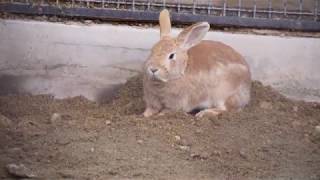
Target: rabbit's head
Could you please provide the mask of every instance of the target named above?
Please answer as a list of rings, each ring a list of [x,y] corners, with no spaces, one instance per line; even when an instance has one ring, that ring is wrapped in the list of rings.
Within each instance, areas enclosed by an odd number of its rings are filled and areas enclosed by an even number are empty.
[[[209,24],[206,22],[202,22],[192,25],[185,29],[176,37],[170,37],[171,25],[169,13],[167,10],[162,10],[159,17],[160,29],[160,41],[153,46],[151,53],[146,62],[144,70],[148,77],[152,80],[163,82],[165,82],[183,77],[188,63],[188,50],[192,47],[200,43],[203,38],[209,29]]]

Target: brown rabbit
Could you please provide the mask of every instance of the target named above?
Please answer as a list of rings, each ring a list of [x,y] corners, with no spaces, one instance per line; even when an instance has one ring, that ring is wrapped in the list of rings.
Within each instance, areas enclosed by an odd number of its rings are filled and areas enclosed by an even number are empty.
[[[185,29],[175,38],[170,36],[171,26],[169,14],[168,10],[163,10],[160,14],[159,18],[160,24],[160,41],[152,48],[151,53],[144,65],[144,76],[143,80],[144,92],[144,99],[146,106],[144,114],[145,118],[158,113],[162,114],[169,111],[177,111],[192,112],[195,110],[201,110],[195,115],[201,117],[205,115],[216,115],[229,110],[239,110],[249,103],[250,98],[251,78],[249,67],[243,57],[232,48],[220,42],[202,40],[209,29],[209,24],[206,22],[201,22],[193,25]]]

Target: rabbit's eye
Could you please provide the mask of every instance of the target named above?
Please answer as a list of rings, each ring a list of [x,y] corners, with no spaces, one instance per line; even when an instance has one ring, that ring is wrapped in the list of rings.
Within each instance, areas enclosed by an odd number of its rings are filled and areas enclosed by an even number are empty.
[[[171,53],[169,56],[170,61],[171,60],[174,60],[175,58],[175,53]]]

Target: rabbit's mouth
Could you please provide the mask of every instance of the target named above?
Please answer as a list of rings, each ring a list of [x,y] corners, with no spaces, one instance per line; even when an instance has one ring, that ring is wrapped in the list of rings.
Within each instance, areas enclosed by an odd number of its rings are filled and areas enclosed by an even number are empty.
[[[154,67],[153,66],[149,66],[147,69],[147,73],[150,79],[151,80],[157,82],[166,82],[168,81],[166,77],[166,74],[163,69]]]
[[[162,82],[167,82],[167,80],[157,75],[153,74],[152,76],[151,74],[151,78],[153,81]]]

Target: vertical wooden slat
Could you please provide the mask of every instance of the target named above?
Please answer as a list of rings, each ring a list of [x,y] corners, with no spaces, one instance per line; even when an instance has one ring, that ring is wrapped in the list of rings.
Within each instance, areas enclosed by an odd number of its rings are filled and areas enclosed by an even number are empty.
[[[319,0],[315,0],[315,4],[314,15],[314,21],[317,21],[318,19],[318,12],[319,4]]]
[[[147,10],[150,11],[151,5],[151,0],[148,0]]]
[[[117,9],[121,8],[120,7],[120,0],[117,0]]]
[[[300,20],[302,16],[303,4],[303,0],[299,0],[299,18]]]
[[[223,9],[223,16],[226,16],[226,12],[227,0],[224,0]]]
[[[256,0],[252,1],[254,2],[253,11],[253,18],[256,18],[256,13],[257,5]]]
[[[208,0],[208,8],[207,6],[208,10],[207,8],[207,14],[210,15],[211,13],[212,4],[212,0]]]
[[[268,0],[268,18],[272,18],[272,1],[270,0]]]
[[[195,0],[193,0],[193,4],[192,13],[195,14],[196,14],[196,5],[197,1]]]
[[[241,10],[242,6],[241,8],[242,4],[242,1],[240,0],[238,0],[238,17],[241,17]]]
[[[287,16],[287,0],[283,0],[283,6],[284,16]]]

